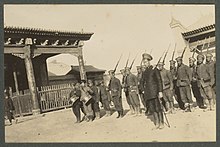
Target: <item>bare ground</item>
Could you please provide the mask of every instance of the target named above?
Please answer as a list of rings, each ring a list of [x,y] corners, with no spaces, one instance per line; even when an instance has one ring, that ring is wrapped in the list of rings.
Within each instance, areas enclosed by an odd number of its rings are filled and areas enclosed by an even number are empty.
[[[163,130],[151,130],[155,127],[151,120],[153,116],[147,117],[143,114],[140,116],[135,116],[127,114],[122,118],[116,120],[117,113],[113,113],[112,116],[108,117],[103,116],[104,112],[102,110],[102,118],[99,120],[95,120],[92,122],[83,122],[79,124],[74,123],[76,120],[73,114],[71,109],[65,109],[57,111],[47,113],[43,115],[32,116],[21,118],[20,117],[18,123],[11,126],[7,126],[7,122],[6,120],[5,133],[5,142],[18,142],[16,143],[24,142],[173,142],[173,141],[177,142],[200,141],[205,142],[216,141],[216,112],[214,111],[203,112],[203,110],[197,108],[193,112],[189,113],[185,113],[180,110],[176,110],[176,114],[168,114],[167,116],[170,122],[171,127],[169,129],[166,125]],[[127,108],[126,102],[124,105],[125,109]]]

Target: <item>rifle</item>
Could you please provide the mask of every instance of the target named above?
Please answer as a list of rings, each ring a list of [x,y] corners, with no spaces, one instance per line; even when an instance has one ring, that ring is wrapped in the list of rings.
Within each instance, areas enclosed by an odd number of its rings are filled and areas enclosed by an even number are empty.
[[[137,55],[136,53],[136,55],[132,62],[130,66],[130,70],[131,70],[134,63],[136,59]]]
[[[130,56],[130,52],[128,58],[129,59],[127,59],[125,68],[127,68]]]
[[[181,57],[182,59],[183,57],[183,56],[186,50],[187,46],[187,44],[183,51]],[[188,45],[190,40],[190,38],[187,42]]]
[[[113,71],[114,74],[116,70],[121,59],[122,55],[122,53]]]
[[[169,44],[169,46],[165,54],[163,60],[163,64],[165,61],[165,59],[169,50],[171,44]]]
[[[157,67],[161,60],[165,52],[165,49],[162,55],[159,59],[154,69]]]
[[[176,49],[176,44],[175,42],[174,52],[173,50],[172,58],[170,59],[174,60],[174,56]]]

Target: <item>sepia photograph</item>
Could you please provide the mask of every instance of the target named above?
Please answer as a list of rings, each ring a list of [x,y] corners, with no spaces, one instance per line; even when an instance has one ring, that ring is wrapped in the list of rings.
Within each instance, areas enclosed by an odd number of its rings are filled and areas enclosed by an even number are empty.
[[[4,24],[4,80],[4,113],[5,143],[77,143],[152,142],[216,142],[216,67],[215,4],[75,4],[3,4]]]

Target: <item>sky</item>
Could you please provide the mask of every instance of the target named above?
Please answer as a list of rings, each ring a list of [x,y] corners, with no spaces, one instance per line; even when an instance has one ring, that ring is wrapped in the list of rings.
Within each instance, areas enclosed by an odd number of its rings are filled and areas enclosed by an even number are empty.
[[[116,63],[122,53],[122,58],[117,71],[125,66],[127,59],[130,53],[129,66],[137,54],[137,56],[134,65],[140,65],[142,53],[152,51],[152,55],[154,59],[151,63],[156,63],[164,50],[168,48],[169,44],[171,44],[171,50],[174,48],[175,40],[172,30],[169,25],[172,17],[180,21],[186,27],[196,22],[201,16],[215,13],[214,5],[169,5],[131,4],[127,5],[123,4],[124,5],[4,5],[4,25],[7,26],[33,27],[38,28],[59,30],[72,31],[76,31],[93,32],[94,34],[89,41],[84,42],[83,53],[86,65],[92,65],[98,68],[108,70],[114,68]],[[48,59],[48,62],[55,60],[62,62],[68,65],[77,65],[78,63],[76,56],[65,54],[67,55],[62,55],[55,56]],[[169,52],[167,58],[171,58],[171,52]]]

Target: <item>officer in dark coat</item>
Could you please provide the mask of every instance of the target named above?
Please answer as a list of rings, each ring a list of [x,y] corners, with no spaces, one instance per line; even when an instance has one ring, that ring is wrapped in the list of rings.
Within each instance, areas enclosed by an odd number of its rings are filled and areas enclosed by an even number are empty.
[[[206,105],[208,109],[206,110],[214,110],[214,105],[212,87],[214,84],[214,74],[208,66],[208,65],[203,63],[204,59],[204,56],[199,54],[197,57],[197,67],[196,71],[198,78],[198,86],[200,89],[201,96],[203,97],[203,101],[205,105]]]
[[[178,57],[176,58],[178,66],[177,69],[177,87],[179,88],[181,99],[184,104],[184,107],[187,109],[184,111],[188,112],[191,112],[192,105],[193,103],[192,98],[190,85],[192,80],[192,73],[189,67],[186,65],[182,63],[182,57]]]
[[[152,56],[146,53],[145,52],[142,56],[143,58],[143,62],[146,66],[146,68],[144,72],[143,73],[141,83],[141,89],[144,94],[144,98],[145,98],[147,102],[146,104],[148,105],[150,113],[152,113],[153,114],[156,127],[156,129],[163,129],[164,127],[164,122],[162,110],[162,106],[160,102],[160,100],[163,96],[162,91],[162,81],[159,70],[157,68],[150,65],[150,61],[153,59]]]
[[[190,57],[189,60],[189,66],[191,70],[192,74],[192,79],[191,86],[193,94],[196,99],[197,105],[199,108],[204,108],[203,104],[203,100],[201,96],[197,81],[196,69],[196,65],[195,63],[196,59],[192,57]]]
[[[10,123],[11,126],[12,124],[12,119],[15,119],[13,113],[13,112],[15,109],[12,99],[11,99],[9,94],[9,90],[6,89],[4,92],[5,100],[5,112],[8,119]],[[17,123],[17,120],[16,121]]]
[[[123,117],[123,112],[122,99],[121,95],[122,97],[122,86],[119,79],[115,77],[115,75],[114,70],[110,70],[109,73],[111,79],[110,80],[108,88],[109,86],[109,90],[111,94],[115,108],[118,113],[117,119],[118,118]]]
[[[173,92],[174,97],[178,104],[179,108],[184,109],[184,104],[181,99],[180,94],[179,88],[177,86],[177,76],[176,78],[177,73],[177,69],[175,63],[176,65],[176,61],[172,60],[170,60],[170,71],[172,75],[173,81],[173,89],[174,87]]]

